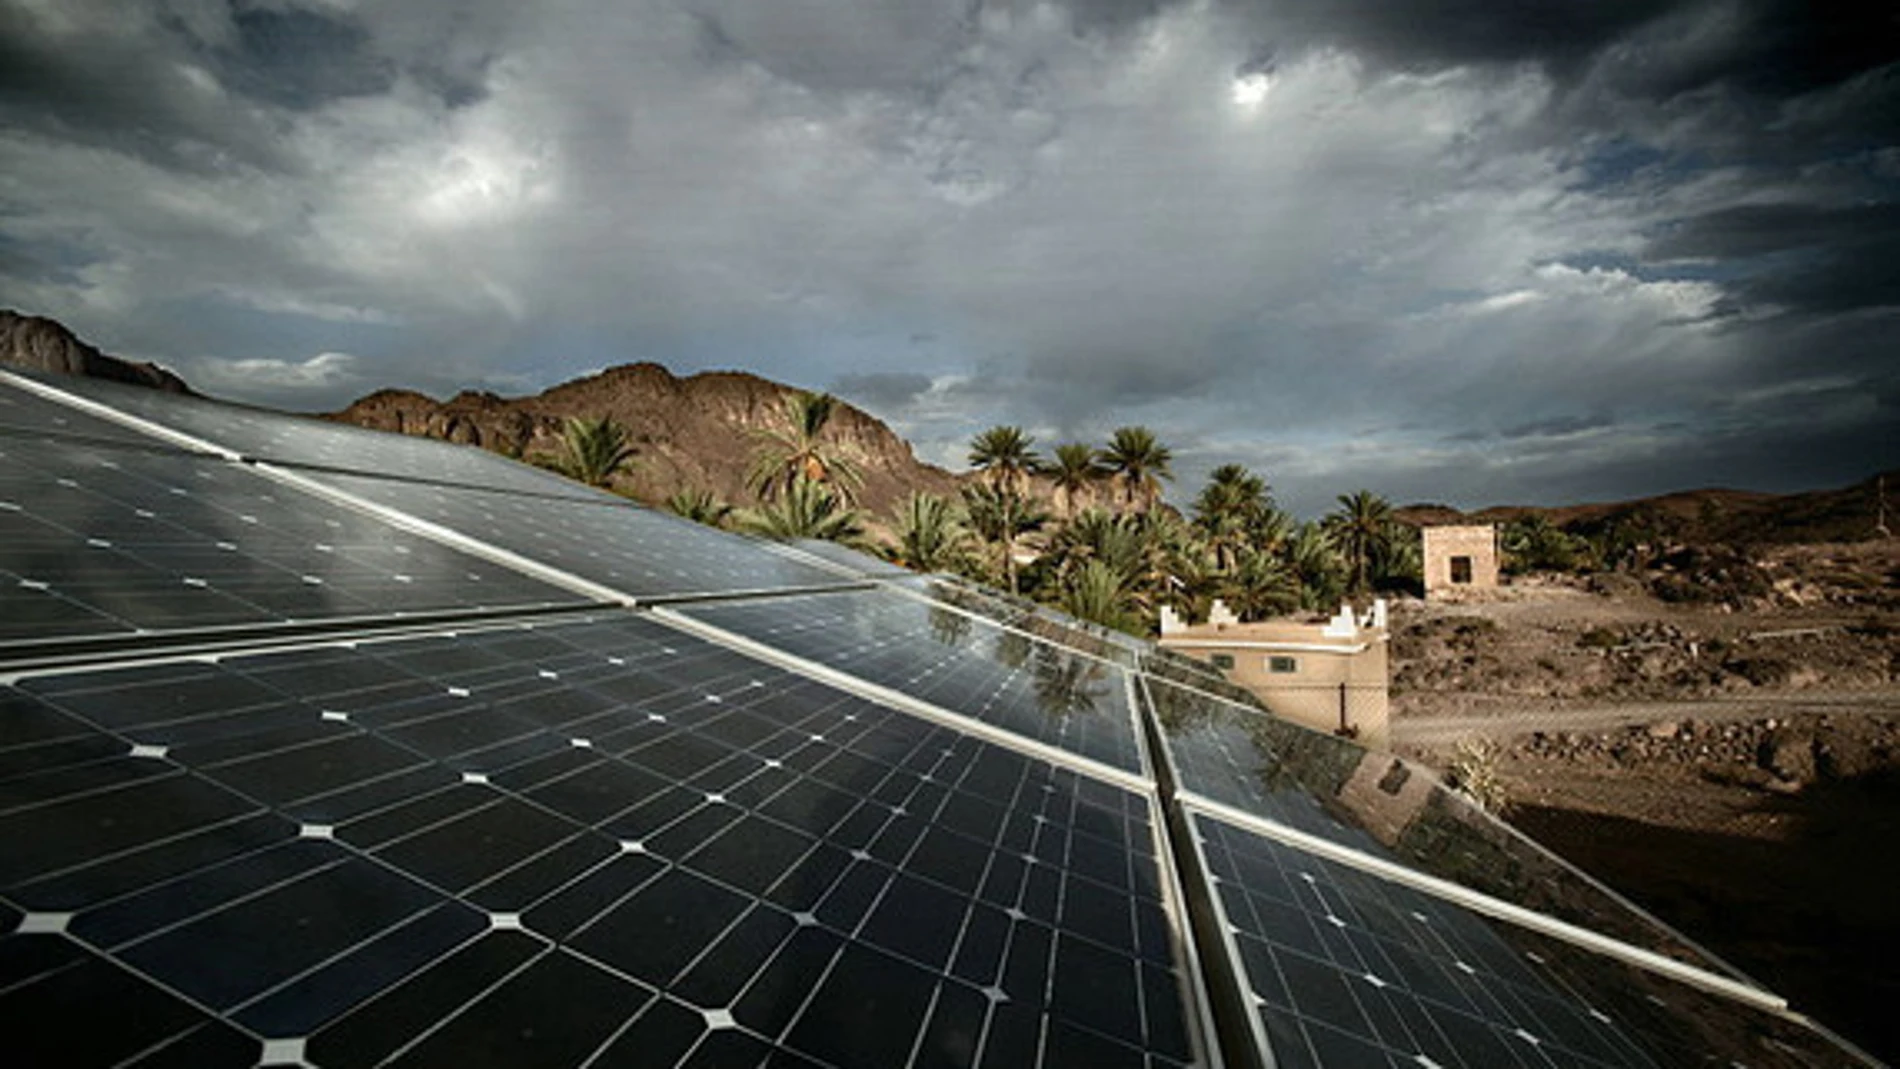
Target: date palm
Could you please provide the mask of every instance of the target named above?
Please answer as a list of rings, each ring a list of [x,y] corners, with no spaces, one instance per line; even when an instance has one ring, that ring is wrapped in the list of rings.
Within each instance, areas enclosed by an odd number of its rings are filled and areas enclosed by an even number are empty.
[[[607,487],[615,475],[628,468],[636,452],[626,428],[609,417],[569,417],[564,422],[556,454],[547,463],[550,468],[568,477],[592,486]]]
[[[1324,527],[1346,560],[1354,592],[1369,589],[1374,563],[1383,552],[1390,536],[1391,506],[1381,497],[1363,489],[1352,494],[1338,496],[1339,508],[1325,518]]]
[[[1127,504],[1145,511],[1151,508],[1160,495],[1161,480],[1173,480],[1171,468],[1172,451],[1157,440],[1152,431],[1143,426],[1126,426],[1116,430],[1100,456],[1102,464],[1122,483]]]
[[[1019,593],[1015,552],[1019,538],[1040,528],[1049,516],[1028,499],[990,485],[966,486],[962,492],[970,526],[981,540],[994,547],[999,556],[1000,572],[1010,593]]]
[[[829,394],[798,390],[784,397],[774,425],[752,431],[756,444],[746,483],[762,500],[770,500],[790,490],[800,480],[833,487],[842,504],[849,502],[862,482],[862,472],[824,433],[834,415],[839,401]]]
[[[1271,509],[1265,481],[1237,463],[1217,467],[1193,504],[1194,525],[1207,542],[1219,571],[1232,571],[1241,551],[1249,545],[1262,521]]]
[[[1040,469],[1040,459],[1033,449],[1034,438],[1017,426],[998,425],[981,432],[973,438],[968,455],[969,463],[983,473],[987,484],[999,490],[1020,494],[1026,487],[1028,477]]]
[[[919,571],[938,572],[950,570],[960,563],[966,555],[970,536],[961,516],[949,501],[937,495],[913,493],[900,502],[893,513],[893,529],[897,536],[896,544],[890,547],[892,557],[906,566]]]
[[[801,476],[793,480],[771,502],[742,514],[739,526],[750,532],[777,539],[823,539],[853,545],[859,544],[864,533],[859,513],[846,506],[837,490],[831,485]]]
[[[733,506],[725,502],[707,488],[683,488],[668,496],[663,503],[666,509],[684,518],[709,526],[724,527],[734,511]]]
[[[1105,476],[1097,451],[1085,443],[1062,443],[1055,447],[1053,461],[1044,468],[1044,473],[1051,481],[1057,502],[1064,516],[1074,516],[1077,498],[1101,480]]]

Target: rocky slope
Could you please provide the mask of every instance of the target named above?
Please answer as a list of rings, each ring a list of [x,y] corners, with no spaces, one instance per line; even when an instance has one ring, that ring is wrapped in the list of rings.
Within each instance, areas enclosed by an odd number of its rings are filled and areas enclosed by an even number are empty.
[[[367,396],[328,418],[376,429],[436,437],[528,458],[555,450],[563,420],[569,416],[611,417],[631,430],[638,452],[631,471],[618,480],[615,488],[646,500],[658,500],[683,487],[705,487],[730,502],[750,502],[743,480],[762,431],[774,427],[789,387],[743,372],[707,372],[681,378],[653,362],[619,366],[524,398],[504,398],[491,393],[464,392],[444,402],[410,391],[384,390]],[[843,402],[834,413],[825,436],[865,474],[859,497],[861,506],[880,514],[912,490],[943,494],[955,493],[958,477],[916,459],[909,445],[881,421]]]
[[[137,363],[110,356],[81,340],[62,324],[49,318],[21,314],[8,309],[0,309],[0,361],[40,371],[96,377],[178,393],[192,393],[184,381],[165,369],[150,363]]]

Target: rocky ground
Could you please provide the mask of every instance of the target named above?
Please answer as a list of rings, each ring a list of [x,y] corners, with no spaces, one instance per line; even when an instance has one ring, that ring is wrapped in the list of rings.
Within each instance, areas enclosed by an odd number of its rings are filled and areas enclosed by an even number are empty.
[[[1393,640],[1394,741],[1400,750],[1443,768],[1466,740],[1484,739],[1514,823],[1788,997],[1797,1006],[1889,1060],[1900,1058],[1900,882],[1900,545],[1890,542],[1786,547],[1722,563],[1729,576],[1651,574],[1521,582],[1487,599],[1452,605],[1409,603],[1395,612]],[[1681,597],[1683,586],[1700,586],[1701,596]]]

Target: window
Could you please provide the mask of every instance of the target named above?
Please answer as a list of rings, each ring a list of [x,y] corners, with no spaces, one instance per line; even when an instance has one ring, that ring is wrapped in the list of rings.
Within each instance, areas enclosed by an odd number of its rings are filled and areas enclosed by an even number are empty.
[[[1220,653],[1213,653],[1210,658],[1212,665],[1221,670],[1232,670],[1235,665],[1234,657],[1230,654]]]
[[[1473,573],[1472,558],[1468,556],[1452,556],[1449,561],[1450,569],[1450,581],[1454,584],[1470,584],[1473,580]]]
[[[1276,656],[1268,657],[1268,671],[1273,674],[1289,674],[1298,672],[1298,663],[1296,658],[1289,656]]]

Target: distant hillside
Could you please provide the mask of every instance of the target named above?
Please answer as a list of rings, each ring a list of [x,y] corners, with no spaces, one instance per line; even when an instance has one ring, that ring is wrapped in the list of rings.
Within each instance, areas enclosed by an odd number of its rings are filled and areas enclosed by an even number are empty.
[[[22,314],[6,309],[0,309],[0,361],[39,371],[89,376],[185,394],[192,392],[182,379],[155,364],[132,362],[108,355],[78,338],[64,325],[52,319]]]
[[[1843,488],[1782,495],[1720,488],[1672,493],[1633,501],[1550,507],[1496,506],[1468,513],[1442,505],[1412,505],[1396,510],[1397,519],[1412,525],[1505,523],[1539,515],[1570,532],[1589,535],[1622,523],[1649,529],[1685,543],[1804,543],[1856,541],[1873,535],[1879,512],[1880,484],[1884,477],[1890,494],[1900,495],[1900,470]],[[1889,515],[1888,526],[1900,525],[1900,516]],[[1900,499],[1889,497],[1890,507]]]
[[[411,391],[385,390],[368,395],[328,418],[370,428],[436,437],[524,457],[555,450],[564,418],[608,416],[631,429],[638,451],[632,470],[615,487],[645,500],[658,500],[683,487],[703,487],[736,504],[751,501],[743,482],[757,442],[754,432],[773,426],[791,387],[741,372],[707,372],[680,378],[653,362],[619,366],[521,399],[468,391],[442,402]],[[825,434],[862,469],[866,480],[859,494],[861,506],[881,513],[912,490],[954,494],[959,480],[952,473],[917,460],[908,443],[877,419],[841,401]]]

